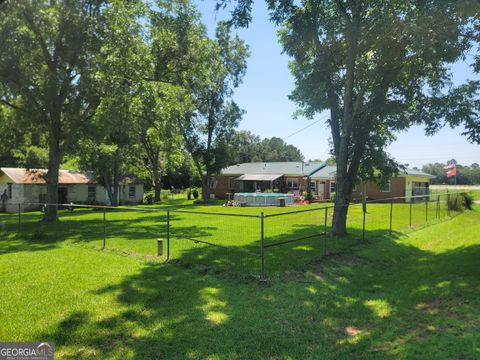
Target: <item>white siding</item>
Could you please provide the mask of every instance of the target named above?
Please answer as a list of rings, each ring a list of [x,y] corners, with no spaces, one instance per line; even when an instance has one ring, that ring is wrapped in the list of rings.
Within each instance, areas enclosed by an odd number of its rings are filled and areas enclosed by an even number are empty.
[[[6,212],[14,212],[18,211],[18,204],[24,204],[24,189],[22,184],[14,184],[10,178],[3,174],[0,178],[0,197],[6,189],[8,192],[8,184],[12,184],[11,187],[11,198],[8,199],[6,203]],[[1,204],[0,202],[0,212],[1,210]],[[21,208],[23,211],[23,206]]]
[[[143,194],[144,196],[143,184],[138,184],[134,185],[121,185],[119,191],[119,196],[120,204],[139,204],[143,202]],[[135,188],[135,196],[133,197],[130,196],[129,191],[130,186],[134,186]]]

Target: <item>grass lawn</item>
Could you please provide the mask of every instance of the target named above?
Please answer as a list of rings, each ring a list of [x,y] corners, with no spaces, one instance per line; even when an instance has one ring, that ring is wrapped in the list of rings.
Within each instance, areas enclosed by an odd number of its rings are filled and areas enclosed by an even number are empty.
[[[138,256],[151,261],[165,261],[166,257],[157,258],[157,238],[167,239],[167,209],[171,209],[170,217],[171,260],[180,261],[184,264],[201,264],[205,271],[226,272],[240,275],[260,273],[260,252],[261,224],[260,213],[264,213],[264,235],[266,271],[268,275],[302,266],[305,262],[320,256],[326,251],[338,252],[363,240],[362,225],[364,220],[361,204],[350,205],[347,225],[350,236],[340,240],[324,236],[325,208],[333,204],[321,203],[289,207],[251,208],[225,207],[217,205],[196,205],[185,199],[175,199],[156,206],[139,206],[139,210],[109,209],[106,214],[106,222],[104,227],[102,210],[93,209],[60,210],[60,220],[54,224],[44,224],[40,221],[42,214],[38,212],[21,214],[20,225],[18,214],[0,214],[0,231],[7,234],[20,230],[19,237],[37,247],[40,242],[73,244],[101,250],[105,231],[107,250],[123,254]],[[392,210],[392,235],[397,236],[449,217],[445,202],[437,203],[433,196],[431,202],[410,204],[394,203]],[[367,205],[365,240],[370,240],[384,237],[390,230],[390,203]],[[0,246],[0,251],[9,251],[17,246],[14,242],[2,242]],[[327,233],[329,233],[333,210],[327,209]],[[272,246],[283,242],[303,238],[307,239],[279,246]],[[201,241],[223,246],[213,248]],[[307,212],[290,212],[299,210]]]
[[[34,239],[31,230],[24,229],[23,236],[2,236],[0,251],[0,340],[5,341],[55,341],[58,359],[264,359],[476,359],[480,358],[480,237],[479,206],[473,211],[465,212],[450,220],[403,235],[396,233],[391,237],[372,237],[341,252],[323,258],[313,257],[293,270],[280,271],[266,283],[236,277],[227,273],[215,274],[200,267],[166,264],[140,256],[121,256],[118,252],[100,251],[87,247],[73,245],[80,225],[88,229],[89,220],[80,219],[100,214],[74,212],[68,222],[61,221],[63,229],[56,234],[67,234],[66,224],[71,225],[71,239],[54,240],[46,229],[37,233],[42,239]],[[129,228],[148,219],[119,217],[121,228]],[[279,256],[267,260],[288,263],[289,257]],[[95,229],[82,231],[82,237],[94,233]],[[124,238],[136,236],[138,228]]]

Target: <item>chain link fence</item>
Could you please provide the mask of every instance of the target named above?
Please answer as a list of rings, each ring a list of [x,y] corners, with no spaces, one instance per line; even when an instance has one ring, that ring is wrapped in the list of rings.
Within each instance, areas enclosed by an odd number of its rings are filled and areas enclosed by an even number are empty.
[[[261,277],[300,267],[327,254],[340,252],[353,245],[388,235],[399,236],[415,229],[453,217],[468,207],[464,193],[448,193],[404,198],[393,198],[349,205],[347,220],[347,236],[340,238],[332,236],[331,228],[334,209],[332,204],[313,204],[300,208],[240,208],[215,206],[201,207],[202,211],[177,208],[114,207],[71,204],[38,204],[39,208],[54,206],[58,208],[58,219],[53,223],[42,222],[43,211],[23,212],[24,204],[20,204],[16,213],[0,213],[0,253],[14,251],[19,246],[17,239],[25,240],[35,246],[54,246],[57,242],[164,261],[174,261],[188,267],[197,266],[203,272],[248,274]]]

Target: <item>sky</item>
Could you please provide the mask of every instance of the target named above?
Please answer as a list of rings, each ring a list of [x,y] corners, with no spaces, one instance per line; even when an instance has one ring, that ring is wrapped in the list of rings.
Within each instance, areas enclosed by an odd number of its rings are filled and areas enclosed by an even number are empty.
[[[329,154],[329,143],[330,131],[325,123],[328,113],[318,114],[313,120],[292,118],[297,106],[287,98],[294,87],[294,80],[288,69],[289,56],[282,54],[282,49],[278,41],[274,24],[269,21],[267,9],[264,2],[256,0],[254,4],[253,13],[253,20],[249,28],[236,30],[240,37],[249,45],[251,54],[248,63],[247,72],[243,82],[235,92],[234,99],[246,112],[239,126],[239,130],[248,130],[262,137],[279,137],[300,149],[306,159],[326,159]],[[422,127],[414,126],[407,131],[397,134],[397,140],[388,147],[387,151],[400,163],[420,167],[424,164],[436,162],[444,163],[453,158],[463,165],[469,165],[475,162],[480,163],[480,145],[470,144],[462,134],[462,128],[444,128],[433,136],[426,136]],[[227,12],[216,13],[214,9],[215,2],[211,0],[195,0],[210,34],[213,37],[216,22],[229,17]],[[461,62],[453,66],[454,82],[461,82],[467,78],[473,78],[466,63]]]

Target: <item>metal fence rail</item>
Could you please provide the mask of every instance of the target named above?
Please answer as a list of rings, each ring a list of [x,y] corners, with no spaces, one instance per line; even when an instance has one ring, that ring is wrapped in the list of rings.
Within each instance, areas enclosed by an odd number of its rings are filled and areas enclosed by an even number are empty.
[[[222,212],[191,210],[183,208],[150,208],[121,206],[117,207],[79,204],[50,204],[46,203],[18,204],[18,211],[13,214],[0,214],[0,233],[5,234],[0,240],[0,253],[9,250],[9,241],[15,234],[27,239],[33,243],[61,241],[102,250],[108,249],[124,253],[160,258],[164,260],[175,259],[187,264],[201,264],[206,270],[231,271],[258,275],[263,279],[267,275],[266,266],[273,273],[297,266],[331,252],[336,252],[359,242],[388,235],[395,236],[456,215],[462,211],[463,192],[422,195],[407,198],[397,197],[380,200],[370,200],[363,203],[349,204],[347,223],[348,236],[344,238],[333,238],[331,229],[334,206],[327,204],[305,209],[278,212],[268,209],[269,213],[260,212],[253,214],[242,208],[243,213],[228,212],[226,207]],[[59,209],[57,222],[52,223],[41,222],[43,212],[23,212],[23,205],[34,205],[40,207],[54,206]]]

